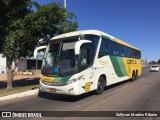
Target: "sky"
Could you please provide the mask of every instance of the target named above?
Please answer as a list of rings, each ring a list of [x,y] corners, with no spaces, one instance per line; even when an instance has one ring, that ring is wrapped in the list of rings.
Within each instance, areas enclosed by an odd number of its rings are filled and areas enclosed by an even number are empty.
[[[93,29],[96,30],[100,30],[104,32],[122,40],[140,49],[142,53],[142,58],[147,59],[147,61],[153,61],[151,60],[157,61],[160,57],[160,0],[66,0],[67,2],[67,9],[69,12],[73,12],[77,17],[78,25],[79,25],[78,30],[89,30]],[[53,2],[61,2],[63,6],[63,0],[34,0],[41,4],[41,5]]]

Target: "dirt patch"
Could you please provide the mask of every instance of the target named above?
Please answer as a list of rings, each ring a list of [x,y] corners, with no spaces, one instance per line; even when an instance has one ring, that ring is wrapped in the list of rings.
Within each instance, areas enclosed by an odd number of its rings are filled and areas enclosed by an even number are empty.
[[[15,75],[14,79],[12,80],[19,80],[32,78],[36,78],[40,77],[41,70],[33,70],[33,74],[27,75]],[[6,81],[7,79],[6,74],[0,74],[0,81]]]

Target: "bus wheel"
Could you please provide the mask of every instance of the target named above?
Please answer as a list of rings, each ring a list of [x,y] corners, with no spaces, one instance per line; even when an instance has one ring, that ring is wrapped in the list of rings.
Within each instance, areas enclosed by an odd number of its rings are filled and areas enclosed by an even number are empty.
[[[138,78],[138,71],[136,71],[135,78],[136,81]]]
[[[134,71],[133,70],[132,75],[131,81],[135,81],[136,79],[136,75]]]
[[[38,97],[43,97],[45,93],[43,92],[39,89],[38,93]]]
[[[96,92],[97,95],[102,94],[104,90],[105,86],[105,82],[106,83],[103,77],[100,77],[98,81]]]

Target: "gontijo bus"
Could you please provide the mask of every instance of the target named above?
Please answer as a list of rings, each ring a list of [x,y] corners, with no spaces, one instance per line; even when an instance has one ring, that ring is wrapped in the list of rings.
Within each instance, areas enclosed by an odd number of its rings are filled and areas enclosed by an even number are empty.
[[[41,49],[46,49],[43,60],[41,72],[39,95],[46,92],[52,93],[72,95],[79,95],[91,91],[95,90],[96,94],[101,94],[106,86],[120,82],[126,80],[136,80],[142,71],[141,57],[141,53],[139,49],[121,40],[103,32],[95,30],[85,30],[83,31],[77,31],[64,34],[53,37],[46,46],[41,46],[35,49],[34,54],[35,58],[37,55],[37,51]]]

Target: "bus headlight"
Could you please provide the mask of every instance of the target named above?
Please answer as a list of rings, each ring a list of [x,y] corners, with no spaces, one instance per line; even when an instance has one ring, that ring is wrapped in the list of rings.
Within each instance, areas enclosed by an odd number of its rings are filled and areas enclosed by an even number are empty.
[[[71,84],[79,80],[84,76],[82,75],[76,78],[72,79],[71,79],[66,82],[67,86],[69,84]]]

